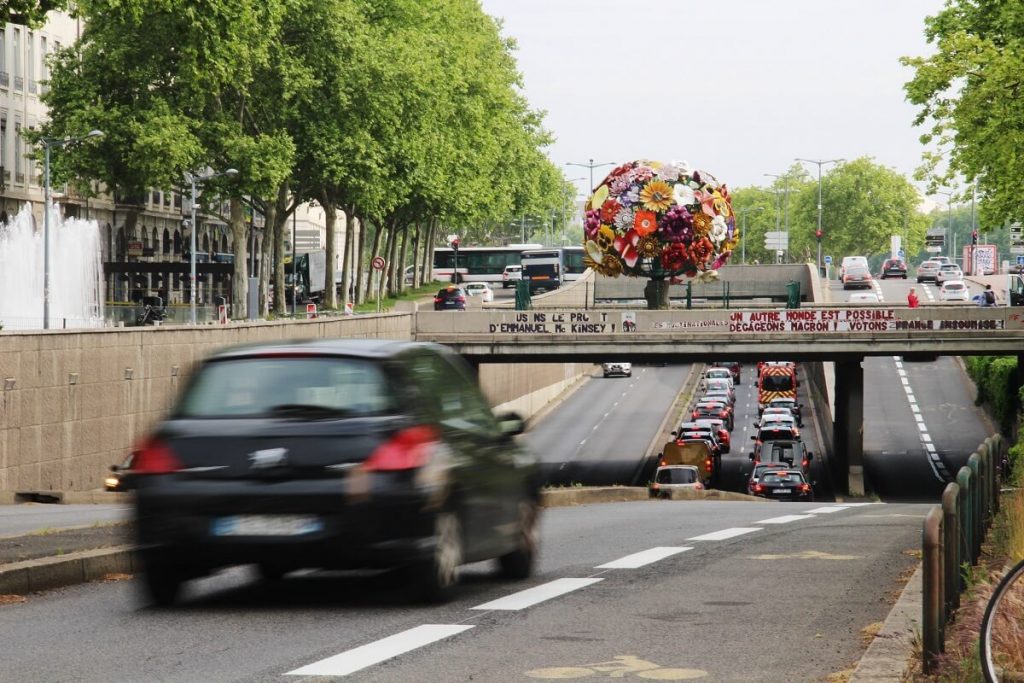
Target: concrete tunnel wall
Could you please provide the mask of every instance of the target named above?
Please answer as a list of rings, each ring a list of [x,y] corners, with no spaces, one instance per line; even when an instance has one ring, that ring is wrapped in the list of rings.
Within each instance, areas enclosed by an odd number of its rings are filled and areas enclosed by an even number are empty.
[[[198,361],[220,348],[242,343],[311,338],[362,338],[411,339],[413,319],[409,312],[302,321],[279,321],[223,326],[0,332],[0,491],[84,491],[99,488],[109,465],[121,462],[131,447],[163,416]],[[528,418],[594,366],[590,364],[553,363],[517,366],[488,364],[479,366],[479,385],[498,410],[515,410]]]

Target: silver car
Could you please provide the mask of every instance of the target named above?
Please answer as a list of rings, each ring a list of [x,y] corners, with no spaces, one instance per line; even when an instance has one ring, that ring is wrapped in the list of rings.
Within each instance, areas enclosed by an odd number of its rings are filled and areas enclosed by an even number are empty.
[[[940,267],[938,272],[935,277],[935,282],[940,285],[948,281],[961,280],[963,279],[963,273],[959,266],[955,264],[942,264]]]
[[[923,262],[918,266],[916,275],[918,284],[928,280],[935,281],[941,264],[937,261],[932,260],[928,260]]]

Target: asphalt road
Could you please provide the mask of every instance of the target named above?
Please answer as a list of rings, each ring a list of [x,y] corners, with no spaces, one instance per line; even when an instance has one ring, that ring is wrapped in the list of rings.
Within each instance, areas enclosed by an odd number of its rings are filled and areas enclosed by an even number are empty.
[[[690,365],[649,366],[633,364],[631,377],[603,377],[600,369],[561,404],[546,416],[525,435],[525,442],[543,461],[548,483],[561,485],[582,484],[587,485],[632,484],[641,468],[649,446],[679,393],[690,370]]]
[[[865,475],[868,486],[884,500],[938,500],[945,485],[965,463],[971,452],[993,431],[982,411],[974,405],[971,385],[965,374],[959,358],[943,356],[928,362],[905,361],[899,357],[867,357],[864,362],[864,435]],[[922,304],[961,306],[965,304],[938,301],[938,289],[931,283],[888,279],[883,281],[875,280],[873,288],[883,302],[905,304],[910,287],[916,287]],[[849,294],[834,280],[831,284],[833,300],[846,300]]]
[[[362,681],[503,681],[557,678],[583,673],[596,679],[614,677],[612,667],[658,666],[665,680],[682,680],[681,668],[708,680],[737,681],[823,680],[830,673],[852,668],[863,649],[860,630],[885,618],[895,594],[916,560],[908,553],[917,547],[925,506],[880,504],[849,507],[827,504],[650,501],[546,510],[542,522],[542,554],[538,574],[530,580],[508,584],[494,578],[490,565],[470,565],[458,599],[441,608],[412,605],[392,577],[302,576],[275,583],[255,582],[244,568],[190,584],[184,605],[169,610],[143,609],[135,601],[133,580],[89,584],[32,596],[27,603],[0,606],[0,670],[6,680],[87,681],[230,681],[331,680],[331,676]],[[533,603],[525,589],[547,590],[549,598]]]
[[[27,503],[16,505],[0,505],[0,538],[14,536],[51,529],[64,529],[126,520],[128,516],[127,506],[117,505],[60,505]]]

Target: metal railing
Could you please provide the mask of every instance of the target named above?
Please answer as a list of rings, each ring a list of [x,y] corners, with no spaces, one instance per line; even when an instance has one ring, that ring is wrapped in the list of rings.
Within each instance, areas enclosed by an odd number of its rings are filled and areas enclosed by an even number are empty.
[[[935,668],[937,658],[945,649],[945,627],[960,604],[960,594],[966,587],[969,568],[978,562],[984,535],[999,508],[999,484],[1000,462],[1006,448],[1004,437],[997,434],[986,439],[968,459],[966,464],[957,472],[956,481],[948,484],[943,492],[941,505],[930,508],[923,525],[923,541],[922,662],[925,673],[931,673]]]

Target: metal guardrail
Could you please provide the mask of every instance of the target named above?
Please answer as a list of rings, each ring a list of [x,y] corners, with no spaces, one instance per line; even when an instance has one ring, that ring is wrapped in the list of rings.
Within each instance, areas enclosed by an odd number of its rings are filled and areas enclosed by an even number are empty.
[[[986,439],[968,459],[967,463],[958,471],[955,482],[948,483],[943,492],[941,505],[933,506],[929,511],[923,525],[922,665],[926,674],[934,671],[937,657],[945,650],[945,629],[960,603],[960,593],[965,589],[969,567],[977,564],[984,536],[998,510],[1000,463],[1006,447],[1004,438],[998,434]]]

